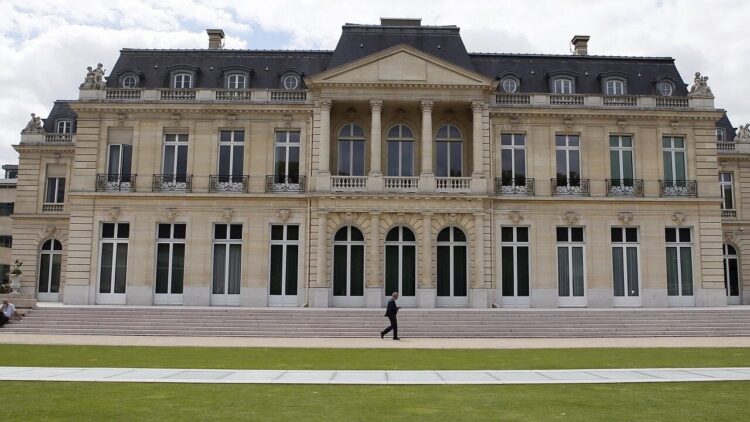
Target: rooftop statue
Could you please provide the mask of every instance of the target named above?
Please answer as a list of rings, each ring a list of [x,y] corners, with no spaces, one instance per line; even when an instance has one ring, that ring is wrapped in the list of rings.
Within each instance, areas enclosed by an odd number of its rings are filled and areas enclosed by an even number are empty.
[[[700,71],[695,73],[694,83],[690,90],[689,96],[694,97],[707,97],[712,98],[714,97],[710,88],[707,83],[708,77],[706,76],[701,76]]]
[[[35,113],[31,113],[31,118],[24,129],[23,129],[21,133],[46,133],[45,129],[44,129],[42,121],[40,117],[35,115]]]
[[[98,62],[96,70],[91,67],[92,66],[87,67],[87,73],[84,82],[80,85],[80,89],[105,89],[104,74],[105,72],[103,68],[103,64],[99,63]]]
[[[735,142],[750,142],[750,123],[746,123],[744,126],[740,125],[737,129],[737,133],[735,138]]]

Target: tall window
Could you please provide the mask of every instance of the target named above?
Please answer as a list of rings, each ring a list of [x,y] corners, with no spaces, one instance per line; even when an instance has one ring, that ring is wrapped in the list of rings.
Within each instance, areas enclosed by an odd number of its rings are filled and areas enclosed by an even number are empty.
[[[299,183],[300,167],[300,131],[278,130],[275,135],[276,142],[275,145],[275,173],[276,183],[289,183],[294,184]]]
[[[387,154],[388,158],[387,169],[387,176],[396,176],[407,177],[414,176],[414,136],[412,131],[408,126],[401,124],[397,124],[388,131],[387,138]]]
[[[163,168],[163,176],[169,176],[165,182],[186,182],[187,170],[188,142],[188,134],[165,134],[164,139]]]
[[[185,263],[185,250],[186,228],[186,224],[158,224],[157,237],[157,254],[156,277],[156,294],[179,295],[183,294],[183,287]]]
[[[558,78],[553,81],[553,93],[558,94],[573,94],[573,83],[572,79],[566,78]]]
[[[733,185],[733,178],[732,173],[719,173],[719,180],[721,192],[722,200],[722,210],[734,210]]]
[[[351,226],[347,226],[338,230],[334,238],[333,296],[363,296],[364,284],[364,248],[365,244],[362,232],[358,229]]]
[[[192,88],[192,75],[188,73],[176,73],[173,78],[173,88],[178,89],[187,89]]]
[[[128,144],[109,144],[108,163],[108,174],[111,176],[122,176],[125,178],[129,178],[131,174],[132,148],[132,145]]]
[[[726,142],[726,138],[725,134],[726,134],[725,130],[722,128],[716,128],[716,136],[717,142]]]
[[[667,287],[669,296],[693,296],[692,256],[691,249],[691,228],[665,228],[666,248],[667,272]]]
[[[44,242],[40,253],[40,261],[38,281],[38,293],[59,293],[61,269],[62,245],[60,241],[51,239]]]
[[[246,89],[246,76],[242,74],[230,74],[227,78],[227,89]]]
[[[611,233],[613,272],[614,296],[619,297],[634,297],[639,296],[639,248],[638,229],[631,227],[611,227]]]
[[[395,227],[388,232],[385,242],[385,295],[390,296],[393,292],[398,291],[400,295],[406,297],[415,296],[416,280],[416,241],[414,233],[409,229],[405,227]]]
[[[466,237],[463,231],[456,227],[446,227],[438,234],[437,241],[437,296],[446,297],[463,297],[467,296],[467,246]]]
[[[45,199],[45,203],[64,203],[65,185],[65,177],[48,177],[47,179]]]
[[[441,177],[462,177],[462,168],[463,160],[462,156],[463,144],[462,134],[456,126],[448,124],[438,129],[435,140],[436,142],[436,176]]]
[[[213,252],[213,271],[212,294],[223,294],[236,295],[240,294],[242,249],[242,224],[215,224],[214,229]]]
[[[739,297],[740,295],[739,273],[738,256],[737,250],[734,246],[727,244],[723,244],[724,264],[724,278],[726,294],[730,297]]]
[[[127,264],[129,229],[129,223],[102,223],[100,250],[99,293],[104,294],[124,294],[126,289]]]
[[[578,135],[556,135],[556,152],[557,184],[558,187],[575,187],[580,186],[581,165],[580,160],[580,143]]]
[[[361,127],[353,123],[345,125],[339,132],[338,137],[338,175],[343,176],[364,176],[365,172],[365,137],[364,132]]]
[[[605,91],[606,95],[625,95],[625,85],[624,81],[616,79],[610,79],[605,82]]]
[[[517,296],[524,297],[529,296],[530,260],[529,231],[529,227],[501,227],[501,272],[502,296]]]
[[[684,138],[680,137],[663,137],[662,143],[663,147],[664,175],[665,183],[672,185],[684,186],[686,178],[686,155]]]
[[[70,120],[59,120],[58,122],[57,120],[56,132],[59,133],[72,133],[73,122]]]
[[[271,225],[271,257],[270,280],[270,295],[289,296],[293,296],[297,295],[298,289],[298,270],[299,248],[299,225]]]
[[[581,227],[557,227],[556,234],[557,239],[558,293],[560,297],[580,297],[584,296],[584,248],[585,243],[584,234],[584,229]]]
[[[525,186],[526,182],[526,146],[524,134],[501,134],[501,180],[502,186]]]
[[[229,180],[235,178],[241,178],[243,174],[244,144],[244,131],[221,130],[219,134],[219,177],[221,182],[239,182],[242,180]]]
[[[631,136],[627,135],[610,135],[609,144],[610,142],[610,161],[611,171],[610,175],[612,186],[622,186],[632,187],[634,182],[634,160],[633,141]]]

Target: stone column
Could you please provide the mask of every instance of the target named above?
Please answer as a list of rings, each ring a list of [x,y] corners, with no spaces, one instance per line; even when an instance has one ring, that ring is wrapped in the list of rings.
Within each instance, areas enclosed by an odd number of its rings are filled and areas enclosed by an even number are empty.
[[[370,230],[370,238],[368,254],[368,272],[366,280],[366,307],[371,308],[380,308],[383,304],[383,285],[380,268],[380,259],[381,243],[379,237],[379,226],[380,212],[370,212],[371,219]]]
[[[421,172],[422,176],[433,176],[433,150],[432,127],[432,110],[434,102],[430,100],[424,100],[420,102],[420,108],[422,112],[422,120],[421,153]]]
[[[477,178],[483,178],[484,159],[483,148],[483,119],[484,103],[480,101],[473,101],[471,104],[473,115],[473,140],[472,144],[473,152],[473,168],[472,177]]]
[[[318,307],[323,308],[328,307],[329,290],[327,274],[327,267],[328,263],[327,254],[328,239],[327,234],[327,217],[329,212],[326,210],[321,210],[317,212],[317,237],[316,254],[317,262],[316,281],[314,285],[310,286],[308,299],[310,307]]]
[[[330,112],[332,105],[332,100],[328,99],[321,99],[319,103],[320,105],[320,125],[319,152],[319,162],[318,164],[320,173],[325,173],[325,175],[330,175],[330,125]]]
[[[383,100],[370,100],[371,118],[370,155],[370,170],[369,175],[377,177],[381,176],[381,113],[383,105]]]
[[[470,286],[471,288],[469,293],[470,299],[470,307],[484,308],[488,306],[488,295],[489,291],[485,285],[485,273],[484,234],[484,213],[478,212],[474,214],[475,220],[475,246],[473,254],[474,256],[474,272]]]
[[[429,308],[435,307],[436,297],[436,287],[432,277],[432,253],[433,249],[432,244],[432,219],[433,213],[429,212],[425,212],[421,214],[423,218],[422,231],[422,243],[421,247],[422,257],[420,276],[417,292],[417,303],[418,307]]]

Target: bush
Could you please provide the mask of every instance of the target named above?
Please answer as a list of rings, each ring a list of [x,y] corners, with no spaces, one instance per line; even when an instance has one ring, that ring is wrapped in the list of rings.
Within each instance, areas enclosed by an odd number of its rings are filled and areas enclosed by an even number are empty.
[[[0,284],[0,294],[7,294],[12,292],[12,288],[11,288],[10,284],[6,283],[2,284]]]

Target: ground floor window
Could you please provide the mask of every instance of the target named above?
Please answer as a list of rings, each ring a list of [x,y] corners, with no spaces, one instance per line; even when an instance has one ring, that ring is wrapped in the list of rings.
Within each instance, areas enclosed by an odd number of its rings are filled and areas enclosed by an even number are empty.
[[[583,227],[558,227],[556,232],[557,242],[558,274],[558,292],[560,297],[581,297],[585,295],[584,290],[585,281],[584,258],[584,231]]]
[[[291,296],[297,295],[298,287],[299,232],[299,225],[271,225],[270,264],[270,295]]]
[[[334,238],[333,287],[333,296],[363,296],[364,286],[364,250],[365,244],[362,232],[358,229],[351,226],[347,226],[338,230]]]
[[[639,256],[638,229],[633,227],[612,227],[611,231],[614,295],[618,297],[633,296],[631,297],[639,296]]]
[[[690,228],[665,228],[666,248],[667,272],[667,288],[669,296],[693,296],[692,256],[691,239],[691,232]]]
[[[225,294],[236,295],[240,293],[241,275],[242,247],[242,224],[214,224],[214,231],[213,258],[212,274],[213,272],[212,289],[212,294]]]
[[[416,241],[414,233],[409,229],[405,227],[395,227],[388,232],[385,243],[385,295],[388,296],[397,290],[402,297],[415,296],[416,278]]]
[[[529,275],[530,271],[529,238],[529,227],[501,227],[501,275],[502,295],[511,297],[514,296],[529,296]]]
[[[183,294],[183,289],[185,262],[185,248],[186,228],[186,224],[159,224],[157,232],[157,254],[156,277],[156,286],[155,290],[156,294]]]
[[[467,296],[467,246],[466,237],[463,231],[456,227],[447,227],[438,234],[437,241],[437,296],[459,296],[463,297]]]
[[[740,296],[739,273],[739,269],[738,256],[736,248],[733,245],[723,244],[724,266],[724,276],[725,288],[727,296]]]
[[[101,249],[99,279],[99,293],[106,294],[121,294],[125,293],[126,287],[127,265],[129,228],[129,223],[103,223],[101,234]]]
[[[40,262],[38,282],[38,293],[59,293],[61,272],[62,246],[61,241],[50,239],[43,243],[40,255]]]

